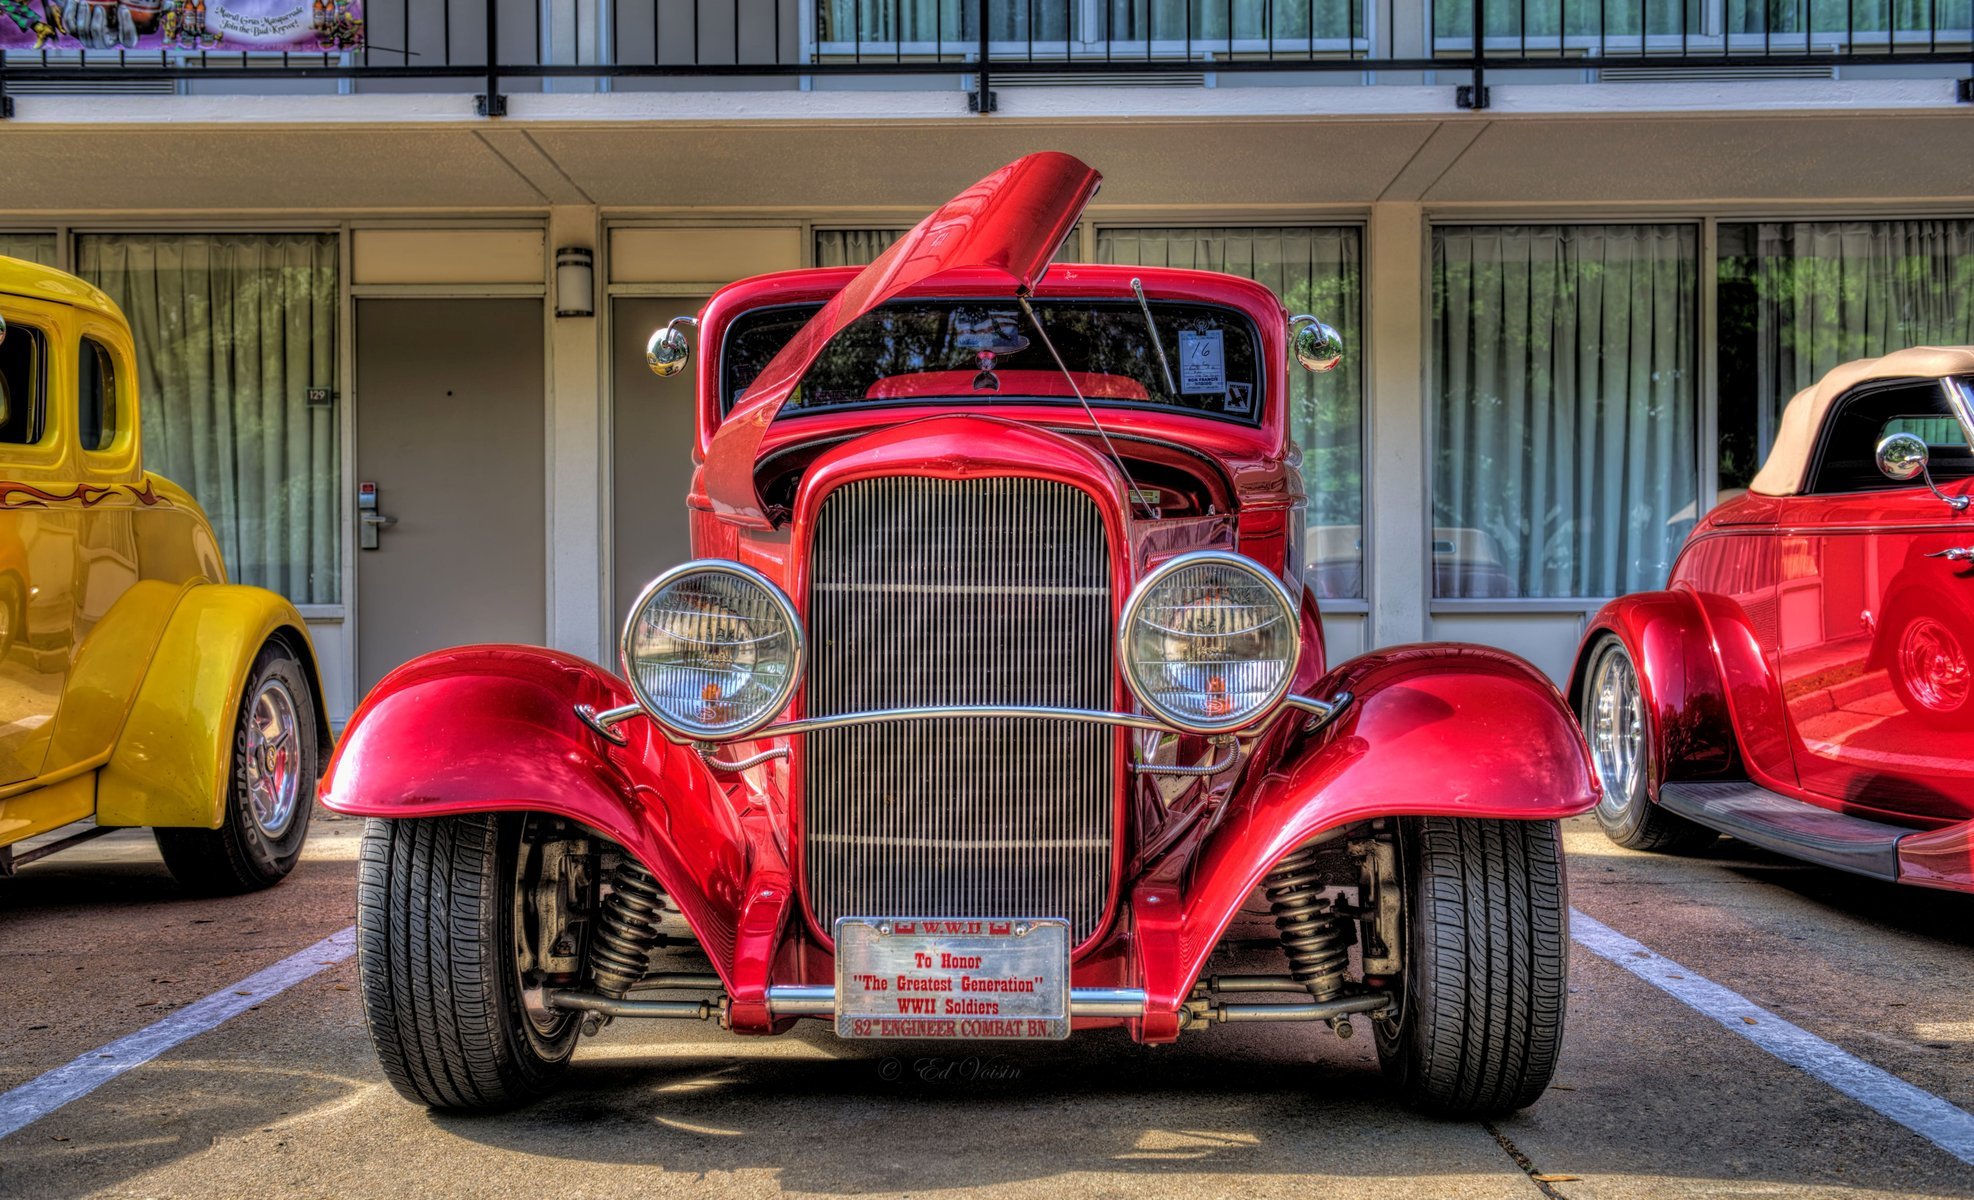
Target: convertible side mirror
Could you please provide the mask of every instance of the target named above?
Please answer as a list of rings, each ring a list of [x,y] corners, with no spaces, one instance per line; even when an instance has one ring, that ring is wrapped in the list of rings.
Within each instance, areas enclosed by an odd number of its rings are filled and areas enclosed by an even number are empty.
[[[647,344],[646,358],[650,371],[661,377],[671,377],[685,368],[690,356],[690,347],[684,329],[697,327],[697,319],[688,315],[674,318],[664,327],[654,332]]]
[[[1301,314],[1291,317],[1289,324],[1292,354],[1304,369],[1318,373],[1331,371],[1339,365],[1343,356],[1342,339],[1338,332],[1314,316]]]
[[[1919,478],[1940,499],[1956,511],[1966,511],[1971,499],[1966,496],[1948,496],[1941,492],[1929,474],[1930,450],[1924,439],[1908,432],[1890,434],[1878,444],[1875,455],[1876,465],[1882,474],[1893,481],[1904,483]]]

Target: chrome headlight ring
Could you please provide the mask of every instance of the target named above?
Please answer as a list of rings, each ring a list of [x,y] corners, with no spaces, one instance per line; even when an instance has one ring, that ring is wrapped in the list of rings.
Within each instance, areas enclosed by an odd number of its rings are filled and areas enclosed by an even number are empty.
[[[663,572],[642,590],[630,610],[618,643],[623,676],[641,707],[663,728],[694,741],[728,741],[744,738],[772,722],[791,702],[806,667],[806,638],[793,603],[770,579],[754,569],[730,560],[708,559],[687,562]],[[665,661],[653,662],[645,637],[660,638],[685,647]],[[657,603],[676,596],[696,609],[657,609]],[[678,693],[678,686],[703,678],[697,698]],[[767,670],[760,656],[763,652],[781,655],[777,669]],[[722,708],[745,701],[744,708],[721,720]],[[671,683],[667,694],[654,694],[653,683]]]
[[[1298,610],[1294,597],[1278,578],[1247,557],[1227,551],[1209,550],[1184,553],[1160,565],[1135,586],[1124,607],[1118,629],[1117,654],[1127,686],[1146,710],[1171,728],[1199,735],[1225,734],[1253,726],[1277,710],[1290,694],[1302,653]],[[1168,593],[1173,587],[1187,587],[1186,575],[1212,579],[1216,573],[1227,583],[1259,589],[1252,598],[1274,606],[1268,620],[1256,620],[1245,628],[1202,634],[1150,620],[1148,612],[1161,607],[1169,614],[1219,603],[1208,594],[1176,604]],[[1136,653],[1135,639],[1144,626],[1176,643],[1192,638],[1272,640],[1281,650],[1280,658],[1199,663],[1178,659],[1148,659]],[[1163,669],[1169,674],[1175,665],[1210,671],[1215,664],[1231,668],[1223,674],[1209,674],[1202,695],[1211,696],[1216,681],[1227,706],[1224,716],[1214,716],[1210,699],[1188,714],[1161,700],[1141,669]],[[1277,664],[1278,674],[1248,700],[1236,704],[1227,678],[1236,668],[1262,666],[1264,662]]]

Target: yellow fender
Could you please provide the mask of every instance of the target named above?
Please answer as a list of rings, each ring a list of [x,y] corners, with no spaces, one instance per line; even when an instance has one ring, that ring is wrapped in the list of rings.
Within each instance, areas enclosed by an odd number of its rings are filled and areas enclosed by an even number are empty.
[[[98,779],[97,820],[102,826],[219,827],[230,784],[233,733],[246,677],[254,660],[270,638],[284,638],[302,664],[315,694],[319,744],[327,749],[328,735],[315,656],[302,619],[291,603],[272,591],[243,585],[213,584],[195,586],[184,592],[158,642],[113,751]]]

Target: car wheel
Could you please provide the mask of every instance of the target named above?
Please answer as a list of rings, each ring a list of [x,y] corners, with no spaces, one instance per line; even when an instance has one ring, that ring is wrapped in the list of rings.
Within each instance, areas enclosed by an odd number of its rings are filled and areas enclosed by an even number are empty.
[[[1375,1021],[1377,1048],[1384,1071],[1407,1102],[1436,1116],[1472,1118],[1506,1113],[1531,1104],[1547,1088],[1556,1064],[1564,1028],[1567,954],[1566,893],[1558,823],[1428,817],[1403,822],[1400,852],[1407,912],[1396,1016]]]
[[[170,872],[185,888],[203,894],[238,894],[271,886],[286,877],[298,860],[307,834],[319,770],[315,697],[302,663],[286,645],[277,640],[264,646],[249,672],[235,724],[230,787],[219,829],[158,828],[154,835]]]
[[[1893,625],[1889,674],[1895,691],[1908,712],[1923,724],[1943,728],[1964,728],[1974,710],[1974,656],[1951,622],[1926,612],[1901,613]]]
[[[1717,838],[1716,832],[1659,807],[1649,795],[1654,764],[1643,696],[1635,665],[1622,641],[1609,636],[1596,645],[1579,702],[1579,716],[1603,792],[1594,814],[1609,839],[1626,848],[1686,854],[1708,846]]]
[[[358,888],[358,957],[360,981],[370,1032],[384,1072],[400,1095],[437,1109],[491,1111],[523,1104],[545,1094],[567,1066],[581,1032],[580,1013],[546,1008],[522,977],[520,923],[531,909],[520,902],[527,819],[523,814],[475,814],[455,817],[369,821],[361,845]]]

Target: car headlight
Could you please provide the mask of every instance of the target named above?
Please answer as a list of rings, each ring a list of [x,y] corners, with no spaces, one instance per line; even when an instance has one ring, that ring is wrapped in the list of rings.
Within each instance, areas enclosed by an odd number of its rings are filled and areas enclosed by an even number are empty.
[[[1291,687],[1301,650],[1295,600],[1280,581],[1250,560],[1232,553],[1204,551],[1182,555],[1160,566],[1139,584],[1127,602],[1120,631],[1120,653],[1129,687],[1148,711],[1171,726],[1193,733],[1222,733],[1245,727],[1278,705]]]
[[[803,664],[804,640],[793,605],[776,586],[754,569],[721,560],[701,560],[672,568],[647,586],[634,605],[622,635],[621,648],[625,677],[639,703],[668,729],[697,740],[727,740],[744,736],[764,726],[785,708],[798,683]]]

